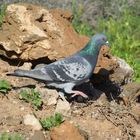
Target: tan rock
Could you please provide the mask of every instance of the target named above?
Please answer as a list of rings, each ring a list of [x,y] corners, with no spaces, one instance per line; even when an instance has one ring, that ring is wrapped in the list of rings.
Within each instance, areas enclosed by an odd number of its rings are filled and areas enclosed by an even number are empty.
[[[60,125],[60,126],[53,128],[50,132],[51,140],[84,140],[84,137],[80,135],[79,131],[78,130],[74,125],[67,121],[65,121],[65,122]]]
[[[65,116],[70,116],[71,115],[71,111],[70,104],[67,100],[63,100],[59,99],[57,103],[55,112],[58,113],[63,114]]]
[[[73,53],[81,48],[86,44],[86,40],[84,39],[75,32],[71,25],[69,21],[71,17],[71,14],[67,12],[66,13],[60,10],[49,10],[42,7],[29,4],[10,4],[12,5],[8,5],[4,22],[2,26],[2,30],[0,32],[0,54],[12,59],[20,58],[24,61],[32,60],[44,57],[50,58],[48,59],[52,60],[56,60],[67,56]]]
[[[113,58],[109,51],[109,48],[105,46],[103,46],[100,51],[100,52],[97,63],[96,67],[94,71],[94,73],[98,73],[104,75],[104,69],[110,71],[116,69],[116,68],[118,65],[117,61],[114,59]]]
[[[42,131],[35,131],[33,137],[32,135],[31,140],[46,140],[46,139]],[[48,139],[47,138],[47,140],[48,140]]]
[[[111,75],[110,76],[111,81],[116,81],[114,82],[120,85],[122,85],[132,82],[133,76],[134,71],[126,61],[122,59],[117,57],[113,57],[113,58],[116,62],[117,64],[118,62],[118,67],[115,69],[113,74]]]
[[[28,114],[24,116],[23,117],[23,121],[25,125],[31,126],[33,130],[41,130],[42,128],[42,127],[38,119],[33,115]]]
[[[139,95],[140,97],[140,83],[132,82],[133,83],[129,83],[123,86],[122,85],[123,90],[121,94],[119,96],[123,101],[125,105],[128,105],[133,103],[136,102],[136,101],[138,97]]]

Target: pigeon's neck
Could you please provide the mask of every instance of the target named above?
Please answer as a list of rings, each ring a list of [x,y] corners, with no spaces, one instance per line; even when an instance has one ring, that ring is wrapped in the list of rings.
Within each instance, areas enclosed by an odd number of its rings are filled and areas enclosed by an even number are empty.
[[[96,46],[95,43],[92,42],[92,45],[91,42],[89,42],[86,46],[86,47],[81,50],[80,50],[78,54],[82,55],[81,56],[86,58],[89,62],[93,64],[94,63],[97,61],[98,55],[101,47]]]
[[[96,42],[92,42],[90,41],[82,50],[81,49],[79,53],[82,55],[95,55],[99,53],[100,49],[100,47],[99,47],[94,43]]]

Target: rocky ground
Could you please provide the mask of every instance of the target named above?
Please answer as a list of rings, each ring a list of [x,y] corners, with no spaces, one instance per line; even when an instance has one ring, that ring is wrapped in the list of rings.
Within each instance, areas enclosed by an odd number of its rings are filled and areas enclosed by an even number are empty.
[[[140,111],[139,113],[140,105],[140,84],[132,82],[133,69],[122,59],[112,56],[107,48],[103,48],[100,53],[98,63],[90,82],[84,84],[78,87],[80,90],[84,91],[89,95],[89,99],[85,100],[79,97],[73,99],[67,98],[69,101],[64,101],[59,98],[58,93],[55,89],[49,89],[43,86],[44,84],[31,79],[5,76],[6,74],[13,71],[18,68],[25,69],[31,69],[43,63],[47,64],[70,55],[84,46],[88,42],[89,38],[85,36],[78,35],[71,26],[71,14],[60,10],[50,10],[37,6],[25,4],[16,4],[7,6],[6,16],[0,32],[0,79],[4,79],[10,82],[13,88],[6,94],[0,94],[0,132],[16,132],[23,135],[27,139],[36,140],[40,139],[41,140],[63,140],[118,140],[140,140]],[[28,103],[22,100],[19,93],[24,89],[28,89],[33,88],[40,92],[43,103],[42,108],[36,110]],[[54,114],[56,112],[63,114],[65,121],[60,126],[53,128],[49,131],[44,130],[40,124],[39,120]]]

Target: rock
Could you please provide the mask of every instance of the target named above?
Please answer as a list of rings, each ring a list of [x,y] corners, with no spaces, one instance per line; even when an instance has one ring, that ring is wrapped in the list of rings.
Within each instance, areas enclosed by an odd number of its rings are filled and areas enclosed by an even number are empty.
[[[120,85],[123,85],[128,83],[132,81],[132,78],[134,71],[129,65],[130,64],[126,63],[126,61],[120,58],[116,57],[114,57],[114,58],[118,64],[119,65],[118,68],[115,69],[114,73],[110,76],[111,80],[112,81],[116,81],[114,82]]]
[[[110,53],[109,50],[109,48],[105,46],[104,45],[101,49],[101,50],[99,54],[98,60],[95,68],[93,77],[91,79],[92,83],[97,84],[99,84],[107,80],[109,80],[109,78],[108,78],[111,73],[112,75],[113,70],[114,72],[118,66],[118,64],[116,60]]]
[[[114,97],[114,99],[119,96],[119,95],[122,91],[122,86],[131,82],[132,82],[133,70],[125,61],[126,60],[121,59],[117,57],[113,57],[111,56],[112,59],[107,61],[110,63],[111,60],[114,64],[115,65],[110,66],[106,63],[110,70],[104,69],[103,70],[103,65],[101,62],[101,67],[98,74],[94,75],[91,80],[92,82],[96,84],[95,87],[100,90],[106,93],[107,96],[109,100],[112,100]]]
[[[46,140],[46,139],[42,131],[35,131],[33,137],[32,135],[31,140]]]
[[[57,100],[59,96],[58,92],[54,89],[55,90],[51,89],[40,87],[37,86],[36,89],[38,91],[40,91],[40,94],[43,101],[43,104],[48,105],[55,105],[57,102]]]
[[[136,128],[135,127],[136,133],[136,140],[139,140],[140,138],[140,126],[138,124]]]
[[[116,61],[112,56],[109,51],[109,47],[103,46],[100,51],[100,52],[96,66],[95,70],[94,71],[95,74],[99,73],[98,74],[103,76],[105,75],[108,75],[110,71],[115,70],[118,65]]]
[[[23,121],[25,125],[27,125],[31,126],[33,130],[41,130],[42,128],[42,127],[40,123],[37,118],[34,117],[36,116],[28,114],[23,117],[25,119]]]
[[[55,105],[57,102],[57,100],[59,96],[58,92],[55,90],[49,90],[49,88],[47,93],[48,99],[47,97],[48,101],[47,99],[47,105]],[[43,100],[44,102],[44,99]]]
[[[5,118],[5,122],[6,120],[5,124],[6,122],[8,126],[16,126],[21,124],[22,122],[21,118],[16,116],[12,117],[13,116],[9,116]],[[4,122],[3,121],[3,123],[4,123]]]
[[[59,99],[57,105],[56,104],[56,108],[55,112],[58,113],[63,114],[65,116],[70,116],[71,113],[70,108],[70,103],[65,100],[63,100]]]
[[[103,105],[108,102],[108,101],[107,97],[105,93],[99,90],[95,89],[96,98],[97,102],[96,101],[97,104],[102,106]]]
[[[30,4],[12,4],[7,6],[6,15],[2,26],[2,30],[0,32],[0,54],[7,57],[11,59],[17,59],[17,58],[22,60],[25,61],[33,60],[46,57],[50,60],[56,60],[67,56],[73,53],[83,47],[89,39],[86,36],[86,40],[81,36],[80,36],[75,32],[70,23],[68,19],[72,18],[71,17],[71,14],[65,13],[64,11],[60,10],[49,10],[39,6],[37,6]]]
[[[60,126],[53,128],[50,132],[51,140],[85,140],[83,136],[81,136],[78,130],[74,125],[67,121],[65,121],[65,122],[60,125]]]
[[[33,64],[29,62],[25,62],[23,65],[18,68],[18,69],[29,70],[31,69],[32,65]]]
[[[123,101],[125,105],[127,105],[137,100],[137,97],[140,96],[140,83],[136,83],[135,82],[127,84],[122,87],[123,89],[122,93],[118,96],[123,100]]]

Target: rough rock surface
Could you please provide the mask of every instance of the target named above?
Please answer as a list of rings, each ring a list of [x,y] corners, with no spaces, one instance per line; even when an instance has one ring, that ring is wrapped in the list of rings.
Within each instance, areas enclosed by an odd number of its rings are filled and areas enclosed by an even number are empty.
[[[64,115],[65,116],[70,116],[71,112],[70,107],[70,103],[68,101],[59,99],[57,104],[55,112],[58,113],[60,113]]]
[[[81,136],[77,128],[69,122],[67,121],[66,121],[58,127],[53,128],[50,133],[51,137],[52,140],[85,140],[83,136]]]
[[[42,131],[35,131],[33,137],[32,135],[31,140],[46,140],[46,139]],[[48,139],[47,138],[47,140],[48,140]]]
[[[49,10],[42,7],[28,4],[12,4],[7,7],[6,16],[0,32],[0,54],[5,56],[11,59],[16,59],[16,58],[28,61],[28,60],[32,60],[44,57],[48,57],[50,60],[54,60],[65,57],[65,56],[69,55],[85,45],[86,41],[87,43],[88,38],[79,36],[74,30],[70,24],[69,19],[70,21],[71,15],[71,14],[67,12],[65,12],[61,10]]]
[[[23,117],[25,119],[23,120],[25,125],[27,125],[31,126],[33,130],[41,130],[42,128],[42,127],[38,119],[33,115],[28,114]]]
[[[117,64],[118,62],[118,67],[117,67],[112,75],[110,75],[110,78],[113,83],[114,80],[116,84],[117,82],[117,84],[122,85],[132,82],[133,75],[134,71],[126,62],[126,61],[122,59],[117,57],[113,57],[114,61],[115,59]]]
[[[132,82],[134,83],[130,83],[126,85],[125,85],[121,88],[123,88],[123,90],[119,97],[121,97],[123,100],[125,105],[127,105],[131,103],[132,104],[134,102],[139,100],[140,94],[140,83],[138,83]]]

